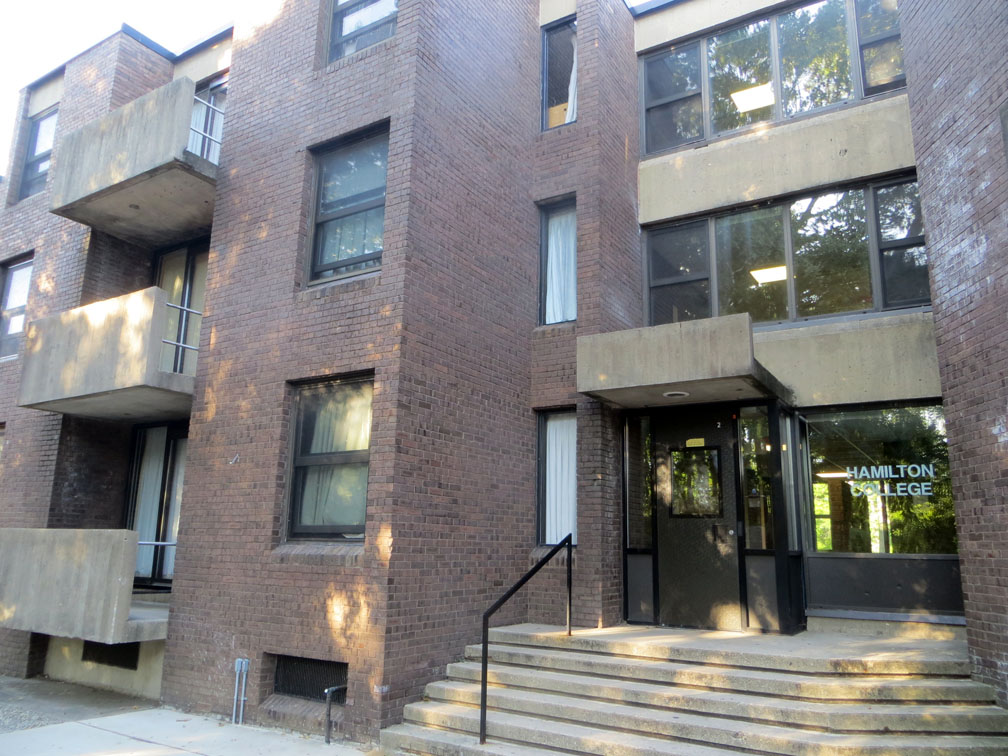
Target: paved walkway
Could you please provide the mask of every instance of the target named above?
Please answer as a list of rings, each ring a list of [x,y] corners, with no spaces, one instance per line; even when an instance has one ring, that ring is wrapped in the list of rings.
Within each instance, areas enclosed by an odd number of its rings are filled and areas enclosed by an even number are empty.
[[[165,708],[156,708],[152,702],[69,684],[37,679],[28,680],[0,677],[0,754],[6,756],[211,756],[362,756],[363,751],[351,746],[334,743],[327,746],[321,736],[306,736],[246,725],[238,726],[215,719],[188,714]]]

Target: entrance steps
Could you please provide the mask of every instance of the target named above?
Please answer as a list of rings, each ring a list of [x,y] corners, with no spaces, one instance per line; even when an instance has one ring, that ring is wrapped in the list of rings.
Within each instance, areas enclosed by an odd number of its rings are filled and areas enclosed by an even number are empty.
[[[1005,756],[1008,752],[1008,711],[995,705],[991,688],[970,680],[965,644],[958,640],[884,638],[809,632],[794,637],[624,626],[594,630],[577,630],[569,639],[561,629],[537,624],[491,629],[487,745],[478,745],[481,646],[467,647],[464,661],[449,665],[446,680],[427,685],[424,701],[405,706],[404,723],[381,732],[381,745],[387,753],[430,754],[434,756],[540,756],[557,752],[608,756],[724,756],[741,753],[798,756]]]

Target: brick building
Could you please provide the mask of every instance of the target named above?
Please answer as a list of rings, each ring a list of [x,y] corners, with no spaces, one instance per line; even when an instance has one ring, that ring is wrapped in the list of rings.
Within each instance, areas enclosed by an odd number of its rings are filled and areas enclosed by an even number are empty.
[[[944,21],[927,0],[795,3],[670,1],[560,0],[497,3],[286,0],[273,18],[246,21],[177,56],[127,26],[24,89],[0,218],[0,591],[0,673],[47,675],[136,692],[184,707],[226,713],[234,703],[235,659],[248,659],[248,717],[315,728],[318,681],[338,685],[342,731],[370,740],[477,638],[482,611],[568,532],[576,539],[573,624],[600,628],[624,622],[789,634],[834,621],[966,626],[975,672],[1006,700],[1003,502],[1004,391],[998,256],[1005,249],[1005,54],[987,64],[961,37],[984,33],[1004,52],[1004,23],[975,30]],[[550,565],[495,621],[561,621],[563,564]]]

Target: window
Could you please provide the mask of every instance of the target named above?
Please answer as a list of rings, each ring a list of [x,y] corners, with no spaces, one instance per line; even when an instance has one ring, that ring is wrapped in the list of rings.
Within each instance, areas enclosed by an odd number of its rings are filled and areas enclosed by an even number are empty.
[[[188,151],[201,157],[217,165],[219,163],[228,77],[224,74],[198,86],[195,91],[189,142],[187,146]]]
[[[320,155],[318,161],[319,172],[312,279],[330,278],[363,271],[380,265],[383,248],[383,236],[388,148],[388,132],[384,132],[359,138]]]
[[[865,93],[870,94],[900,87],[905,85],[905,75],[896,0],[855,0],[862,81]]]
[[[569,533],[573,535],[573,543],[577,543],[576,513],[577,507],[576,416],[574,411],[543,413],[539,415],[538,497],[539,501],[539,543],[549,545],[556,544]]]
[[[679,44],[641,59],[642,144],[646,153],[654,153],[749,126],[754,123],[784,119],[844,101],[905,85],[895,0],[821,0],[700,39]],[[852,56],[850,40],[857,39],[859,54]]]
[[[2,460],[3,456],[4,441],[5,435],[5,425],[0,423],[0,460]]]
[[[333,0],[332,21],[330,31],[329,63],[375,44],[393,35],[396,27],[398,0]]]
[[[0,267],[0,359],[16,355],[19,349],[25,325],[25,317],[33,260],[28,258]]]
[[[50,162],[57,122],[58,111],[54,108],[32,118],[28,144],[21,183],[20,198],[23,199],[38,193],[44,190]]]
[[[757,208],[650,230],[647,235],[650,292],[650,321],[652,325],[746,312],[757,322],[779,322],[847,313],[874,311],[926,305],[930,302],[926,253],[916,181],[903,181],[858,188],[841,188]]]
[[[577,265],[576,242],[576,209],[572,202],[543,209],[541,216],[542,229],[541,250],[541,303],[540,324],[550,324],[575,320],[577,316]]]
[[[817,551],[887,554],[956,554],[957,543],[943,410],[941,406],[920,406],[845,410],[807,416],[811,476],[810,519]]]
[[[338,536],[357,539],[363,538],[366,507],[373,383],[372,379],[354,379],[302,386],[297,389],[290,532],[292,536]]]
[[[209,251],[208,244],[204,242],[160,255],[157,262],[158,273],[157,285],[168,294],[168,309],[161,349],[160,370],[195,376],[199,342],[199,338],[205,304],[206,282]]]
[[[577,117],[577,54],[576,21],[571,19],[549,27],[544,30],[543,54],[543,104],[542,127],[548,129],[575,121]]]

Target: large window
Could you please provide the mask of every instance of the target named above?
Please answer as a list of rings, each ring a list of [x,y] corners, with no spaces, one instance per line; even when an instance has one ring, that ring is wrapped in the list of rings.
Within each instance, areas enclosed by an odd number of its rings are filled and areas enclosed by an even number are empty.
[[[168,294],[167,315],[162,342],[160,370],[195,376],[200,333],[205,305],[206,282],[209,251],[207,242],[203,242],[162,254],[158,259],[157,285]]]
[[[312,279],[336,277],[362,271],[380,265],[383,245],[388,147],[388,132],[384,130],[378,133],[371,133],[320,155],[318,159],[318,182]]]
[[[576,121],[577,116],[577,51],[576,20],[568,20],[544,29],[543,58],[543,103],[542,128],[547,129]]]
[[[952,554],[957,552],[957,544],[943,410],[938,406],[846,410],[807,416],[808,446],[811,463],[811,518],[816,551],[892,554]]]
[[[58,115],[58,111],[54,108],[31,118],[31,125],[20,189],[20,198],[26,198],[44,190],[51,159],[51,152],[53,147]]]
[[[576,242],[576,208],[572,201],[543,209],[541,216],[542,229],[541,248],[541,303],[540,324],[550,324],[575,320],[577,316],[577,265]]]
[[[904,85],[896,0],[821,0],[703,38],[679,44],[641,59],[644,151],[650,154],[739,129],[754,123],[784,119],[844,101],[873,94]],[[857,39],[857,53],[852,55],[850,40]]]
[[[903,181],[856,188],[840,188],[762,207],[650,230],[647,238],[650,290],[650,321],[652,325],[748,311],[755,322],[778,322],[846,313],[874,311],[924,305],[930,302],[926,253],[916,181]]]
[[[393,35],[396,28],[398,0],[333,0],[332,9],[332,21],[330,29],[329,60],[331,62],[375,44]]]
[[[25,315],[33,262],[29,257],[0,267],[0,359],[16,355],[20,345],[25,325]]]
[[[572,411],[540,413],[539,420],[538,497],[539,501],[539,543],[555,545],[569,533],[573,535],[573,543],[577,543],[576,513],[577,509],[576,413]]]
[[[296,418],[290,516],[290,535],[295,536],[338,537],[360,539],[364,534],[368,474],[373,381],[369,378],[337,381],[299,387],[296,396]]]
[[[193,111],[191,117],[191,125],[189,141],[187,147],[189,151],[215,164],[219,164],[227,89],[228,75],[224,74],[201,84],[195,90]]]

